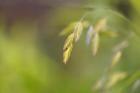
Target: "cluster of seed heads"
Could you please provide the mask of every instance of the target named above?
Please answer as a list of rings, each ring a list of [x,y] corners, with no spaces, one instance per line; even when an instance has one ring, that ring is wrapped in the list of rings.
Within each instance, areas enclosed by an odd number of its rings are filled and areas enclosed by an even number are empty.
[[[99,48],[100,40],[100,34],[106,32],[107,32],[111,35],[115,35],[115,36],[119,33],[111,31],[110,32],[103,29],[106,29],[107,25],[107,18],[105,17],[97,21],[95,25],[91,24],[90,23],[89,21],[85,20],[81,20],[77,22],[74,22],[68,25],[60,34],[61,35],[67,35],[68,33],[68,36],[65,41],[63,49],[63,62],[66,64],[68,61],[71,55],[72,50],[75,42],[76,44],[79,40],[84,30],[87,29],[86,41],[87,45],[91,44],[92,48],[92,53],[94,57],[97,53]],[[116,52],[114,54],[112,58],[112,63],[115,64],[118,62],[121,57],[122,53],[121,50],[122,52],[122,47],[126,46],[125,45],[121,45],[116,48],[118,48]]]

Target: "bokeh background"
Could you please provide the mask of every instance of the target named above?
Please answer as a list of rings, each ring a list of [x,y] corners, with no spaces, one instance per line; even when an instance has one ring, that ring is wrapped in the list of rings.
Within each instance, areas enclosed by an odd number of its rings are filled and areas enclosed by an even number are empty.
[[[0,0],[0,93],[139,93],[140,91],[140,70],[140,25],[140,0]],[[110,19],[113,23],[110,25],[113,31],[117,31],[122,34],[117,38],[111,39],[107,37],[101,37],[101,43],[100,47],[99,52],[96,56],[92,56],[91,48],[85,44],[85,34],[84,32],[79,42],[74,47],[71,58],[67,64],[63,64],[63,47],[64,41],[66,37],[60,36],[59,37],[59,33],[70,23],[79,20],[87,10],[94,13],[88,16],[88,17],[92,23],[101,17],[106,16],[110,16]],[[129,32],[133,32],[134,34],[133,38],[129,39],[129,46],[123,50],[123,55],[119,63],[112,69],[111,73],[122,72],[127,74],[126,78],[115,83],[114,85],[103,91],[97,90],[94,87],[106,72],[105,71],[108,66],[108,63],[112,54],[111,50],[118,42],[123,41],[125,37],[127,37]],[[103,8],[107,8],[124,16],[124,18],[114,14],[106,12]],[[112,79],[118,79],[117,75],[116,77]],[[124,20],[125,18],[130,21]],[[91,9],[95,7],[97,9]]]

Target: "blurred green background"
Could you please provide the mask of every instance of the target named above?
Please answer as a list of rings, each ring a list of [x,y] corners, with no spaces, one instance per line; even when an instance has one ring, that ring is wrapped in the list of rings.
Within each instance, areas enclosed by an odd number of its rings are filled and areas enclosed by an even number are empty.
[[[0,0],[0,93],[139,93],[140,91],[140,38],[140,1],[138,0]],[[72,22],[77,21],[82,17],[85,12],[93,12],[87,18],[90,22],[94,24],[96,19],[97,20],[102,17],[107,16],[109,17],[111,30],[120,32],[120,36],[116,38],[101,37],[101,42],[99,52],[96,57],[95,55],[93,58],[90,47],[86,46],[85,41],[85,37],[86,33],[83,34],[79,41],[74,47],[71,58],[67,64],[63,64],[63,47],[65,38],[58,35],[66,26]],[[123,55],[120,61],[111,71],[111,73],[124,72],[128,75],[125,79],[121,80],[114,85],[107,89],[103,89],[96,90],[94,87],[98,81],[103,78],[107,67],[111,57],[113,48],[118,42],[122,41],[127,37],[130,32],[133,32],[134,34],[133,38],[129,39],[129,46],[123,50]],[[105,11],[106,8],[124,15],[124,18],[116,14]],[[101,85],[105,86],[102,82]],[[117,79],[117,76],[114,78]]]

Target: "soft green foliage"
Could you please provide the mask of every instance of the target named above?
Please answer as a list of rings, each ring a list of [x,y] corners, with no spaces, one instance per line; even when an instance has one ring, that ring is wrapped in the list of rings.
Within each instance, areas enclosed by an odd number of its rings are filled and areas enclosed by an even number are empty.
[[[139,69],[140,63],[140,33],[139,28],[140,22],[140,8],[140,0],[85,0],[75,3],[78,0],[67,1],[71,3],[62,5],[67,0],[63,0],[61,7],[54,3],[50,4],[56,6],[51,10],[47,10],[45,14],[41,14],[41,20],[34,20],[34,17],[26,19],[27,15],[22,19],[19,13],[14,12],[13,14],[20,16],[17,18],[13,15],[14,17],[13,22],[8,29],[10,29],[9,34],[4,30],[7,28],[7,20],[6,16],[1,13],[0,18],[0,93],[140,93],[140,73]],[[5,9],[4,13],[10,12]],[[45,4],[40,0],[41,4]],[[125,6],[127,9],[122,8]],[[52,0],[51,0],[51,2],[56,2]],[[50,0],[46,0],[49,2]]]

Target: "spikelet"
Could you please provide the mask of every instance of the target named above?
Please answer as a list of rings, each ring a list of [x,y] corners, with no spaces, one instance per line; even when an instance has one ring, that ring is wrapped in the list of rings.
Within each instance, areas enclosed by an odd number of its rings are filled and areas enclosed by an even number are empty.
[[[109,80],[106,85],[106,89],[108,89],[112,87],[118,83],[120,81],[127,77],[127,73],[125,72],[117,72],[113,73],[110,77]]]
[[[108,19],[104,18],[100,20],[99,20],[95,26],[93,39],[92,40],[92,47],[93,51],[92,49],[93,55],[94,57],[96,55],[98,51],[100,38],[99,37],[100,31],[103,29],[105,29],[107,21],[107,20]]]
[[[82,21],[83,27],[84,28],[85,28],[89,27],[90,23],[87,21]]]
[[[101,79],[97,81],[95,85],[93,86],[93,90],[98,90],[102,88],[105,83],[106,79],[107,78],[103,77]]]
[[[122,52],[121,51],[117,51],[114,55],[112,59],[111,66],[112,67],[116,65],[120,60],[122,55]]]
[[[65,41],[64,45],[63,50],[67,49],[69,46],[69,45],[73,44],[74,38],[74,34],[73,33],[69,35]]]
[[[94,57],[96,55],[98,51],[100,38],[99,37],[99,33],[95,33],[95,34],[92,41],[92,47],[93,51],[92,49],[93,55]]]
[[[79,40],[83,30],[83,25],[81,21],[79,22],[75,25],[74,36],[75,43],[76,42]]]
[[[89,45],[94,34],[94,31],[93,26],[90,26],[87,32],[86,39],[86,44]]]
[[[128,47],[128,41],[124,40],[126,41],[123,41],[114,47],[114,53],[112,58],[110,67],[114,67],[120,60],[122,55],[122,52],[124,48]]]
[[[129,45],[127,40],[125,40],[123,41],[114,47],[114,51],[121,51],[125,48],[129,46],[127,45]]]
[[[95,26],[95,31],[98,32],[105,28],[107,23],[107,19],[106,18],[102,18],[104,19],[99,20]]]
[[[135,91],[140,87],[140,79],[136,80],[135,80],[134,84],[132,86],[132,90]]]
[[[71,55],[72,50],[73,48],[74,34],[73,33],[69,35],[65,42],[63,49],[64,53],[63,51],[63,62],[66,64]]]
[[[72,22],[74,23],[70,23],[67,27],[63,29],[64,30],[60,32],[59,35],[62,36],[66,35],[73,32],[74,28],[77,23],[78,22]]]
[[[73,44],[70,44],[68,48],[64,51],[63,56],[63,61],[65,65],[69,59],[70,58],[73,47]]]

